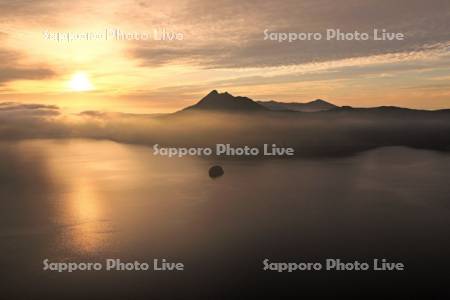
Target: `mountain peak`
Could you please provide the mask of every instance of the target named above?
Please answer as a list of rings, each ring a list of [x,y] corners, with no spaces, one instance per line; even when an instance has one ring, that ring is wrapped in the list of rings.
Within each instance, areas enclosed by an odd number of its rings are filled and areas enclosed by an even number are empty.
[[[212,90],[211,92],[207,94],[207,96],[211,96],[214,95],[219,94],[217,90]]]
[[[308,103],[310,104],[314,104],[312,103],[319,104],[325,104],[329,105],[330,103],[324,100],[320,99],[316,99],[310,102]]]
[[[185,110],[190,110],[194,109],[199,110],[222,111],[264,111],[269,110],[251,99],[246,97],[234,96],[228,93],[229,92],[220,93],[216,90],[213,90],[203,98],[196,104],[192,106],[186,108]]]

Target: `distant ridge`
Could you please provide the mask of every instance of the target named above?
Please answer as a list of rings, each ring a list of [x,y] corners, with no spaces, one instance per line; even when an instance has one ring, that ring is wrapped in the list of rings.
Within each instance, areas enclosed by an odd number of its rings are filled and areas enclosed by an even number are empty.
[[[233,96],[227,92],[219,93],[216,89],[212,91],[195,104],[178,111],[177,113],[192,111],[217,112],[266,112],[289,113],[302,112],[306,113],[311,112],[322,112],[327,115],[332,114],[345,114],[349,113],[358,115],[371,113],[382,114],[401,114],[442,113],[446,114],[450,112],[450,109],[430,110],[424,110],[392,106],[364,107],[338,106],[321,99],[317,99],[306,103],[290,102],[264,101],[255,101],[247,97],[237,96]]]
[[[312,112],[325,111],[335,109],[339,107],[319,98],[315,100],[310,102],[305,103],[289,102],[289,103],[273,101],[258,101],[258,103],[264,106],[269,109],[277,111],[281,111],[286,110],[304,112]]]
[[[232,95],[227,92],[221,93],[217,92],[217,90],[213,90],[207,95],[203,98],[197,103],[182,110],[184,111],[193,110],[220,111],[243,111],[247,112],[256,111],[269,111],[269,109],[247,97],[236,96],[236,97]]]

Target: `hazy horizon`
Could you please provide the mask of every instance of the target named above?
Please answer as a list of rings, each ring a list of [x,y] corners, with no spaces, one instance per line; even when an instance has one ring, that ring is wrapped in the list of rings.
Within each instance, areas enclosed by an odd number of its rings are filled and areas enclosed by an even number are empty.
[[[56,103],[9,101],[0,101],[0,109],[3,110],[23,108],[40,109],[56,109],[62,114],[73,115],[101,113],[109,113],[126,114],[139,116],[152,116],[176,113],[196,104],[209,93],[206,94],[197,99],[193,99],[192,102],[187,102],[185,106],[162,112],[157,110],[155,111],[151,110],[147,111],[136,111],[132,108],[127,109],[120,111],[109,108],[97,109],[80,108],[74,110],[65,108]],[[439,108],[422,108],[403,106],[399,106],[388,104],[369,106],[353,106],[345,104],[339,105],[335,104],[332,100],[320,98],[309,99],[304,101],[284,101],[275,98],[271,99],[249,99],[258,102],[275,102],[285,104],[308,104],[315,101],[320,100],[339,107],[364,108],[391,107],[395,107],[415,110],[432,111],[446,110],[450,109],[450,105]],[[220,93],[228,93],[228,90],[220,90],[212,89],[209,91],[217,91]],[[315,113],[320,111],[304,111],[304,113]],[[231,96],[248,97],[245,95],[238,95],[234,94]]]

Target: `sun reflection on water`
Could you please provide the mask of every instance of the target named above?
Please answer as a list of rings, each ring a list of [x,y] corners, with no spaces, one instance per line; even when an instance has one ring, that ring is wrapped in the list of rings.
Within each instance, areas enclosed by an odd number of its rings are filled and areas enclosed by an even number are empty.
[[[108,184],[98,179],[103,177],[99,174],[120,168],[116,164],[121,162],[110,157],[120,156],[120,148],[113,143],[100,143],[101,147],[95,150],[91,149],[90,144],[78,141],[65,148],[69,152],[53,154],[50,164],[54,178],[62,189],[58,194],[58,213],[55,220],[63,228],[59,244],[71,252],[79,254],[93,254],[98,253],[109,245],[112,228],[108,215],[107,200],[102,192]],[[106,154],[99,155],[99,151]]]
[[[101,211],[100,202],[92,185],[87,178],[80,178],[78,182],[74,182],[73,190],[69,195],[65,205],[67,212],[66,219],[71,220],[74,224],[69,232],[71,236],[69,240],[72,247],[76,248],[78,251],[87,252],[93,252],[98,250],[104,242],[104,235],[101,233],[103,225],[101,221]]]

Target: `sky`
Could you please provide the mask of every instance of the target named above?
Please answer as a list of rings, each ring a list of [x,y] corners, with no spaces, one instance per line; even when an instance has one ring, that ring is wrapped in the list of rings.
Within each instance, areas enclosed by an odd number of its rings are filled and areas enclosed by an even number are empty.
[[[138,0],[98,1],[0,0],[0,102],[39,103],[45,105],[56,105],[67,111],[76,112],[88,110],[114,111],[133,113],[159,113],[176,111],[197,101],[213,89],[258,100],[273,100],[291,102],[305,102],[320,98],[338,105],[348,105],[360,107],[390,105],[426,109],[450,108],[450,1],[446,0],[344,0],[290,0],[278,1],[256,0],[241,1],[235,0],[164,0],[150,1]],[[281,41],[265,38],[267,33],[320,33],[324,36],[329,29],[352,33],[356,31],[372,35],[374,29],[403,34],[404,40],[366,41],[335,40]],[[110,33],[107,41],[103,37],[68,41],[55,39],[56,34],[106,33]],[[115,29],[123,33],[136,34],[141,38],[118,39],[111,36]],[[174,40],[155,39],[164,32]]]

